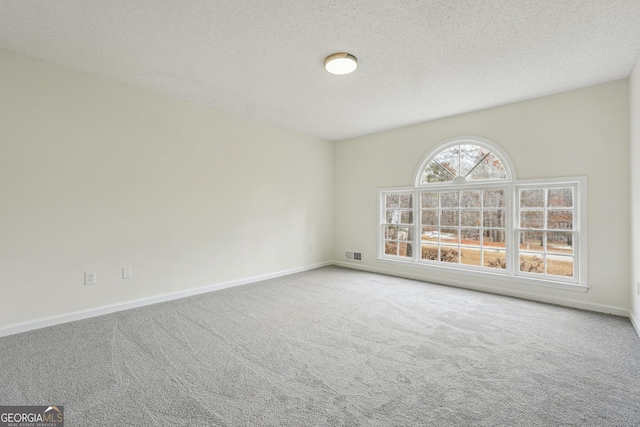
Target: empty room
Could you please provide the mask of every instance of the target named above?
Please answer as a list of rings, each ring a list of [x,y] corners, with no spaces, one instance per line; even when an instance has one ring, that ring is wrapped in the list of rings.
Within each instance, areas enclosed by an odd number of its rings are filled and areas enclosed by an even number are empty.
[[[279,0],[141,1],[0,1],[0,426],[639,426],[640,420],[640,2],[636,0],[514,1],[365,0],[336,2]]]

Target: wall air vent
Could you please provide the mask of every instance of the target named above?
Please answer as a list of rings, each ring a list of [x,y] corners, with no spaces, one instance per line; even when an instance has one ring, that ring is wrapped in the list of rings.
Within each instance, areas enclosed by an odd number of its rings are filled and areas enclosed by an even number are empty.
[[[358,261],[362,261],[362,254],[361,252],[357,252],[347,251],[345,255],[347,260]]]

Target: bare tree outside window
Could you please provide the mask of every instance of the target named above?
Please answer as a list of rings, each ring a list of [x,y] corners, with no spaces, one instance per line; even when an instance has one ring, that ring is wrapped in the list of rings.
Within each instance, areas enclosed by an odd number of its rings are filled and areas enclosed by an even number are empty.
[[[468,181],[477,181],[495,179],[503,179],[507,177],[506,168],[498,157],[488,149],[477,145],[467,144],[459,144],[451,147],[437,154],[426,167],[423,172],[421,182],[422,184],[433,183],[452,182],[457,179]]]
[[[413,257],[413,242],[414,218],[413,193],[409,192],[402,192],[400,193],[390,193],[385,195],[384,204],[385,208],[384,215],[383,233],[384,241],[384,255],[403,257]]]
[[[519,271],[530,274],[575,277],[574,243],[575,225],[574,187],[550,187],[548,188],[521,188],[518,193],[519,215]]]
[[[551,179],[516,181],[508,156],[492,143],[486,140],[467,138],[444,143],[421,163],[412,188],[380,190],[380,258],[438,267],[455,268],[513,276],[514,280],[529,284],[539,280],[556,283],[581,285],[587,274],[584,264],[577,262],[586,255],[585,241],[580,238],[585,228],[578,215],[586,196],[586,182],[585,178]]]
[[[506,257],[506,223],[505,202],[506,194],[504,189],[487,189],[485,190],[474,190],[430,192],[421,192],[421,212],[420,216],[422,249],[421,254],[423,260],[496,269],[505,269],[507,264]]]

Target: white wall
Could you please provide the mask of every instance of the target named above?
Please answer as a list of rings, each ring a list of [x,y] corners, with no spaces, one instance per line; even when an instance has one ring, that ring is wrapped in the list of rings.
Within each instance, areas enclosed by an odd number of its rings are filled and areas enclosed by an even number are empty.
[[[335,184],[334,239],[336,260],[345,260],[344,251],[362,251],[364,259],[362,264],[352,262],[347,265],[441,283],[452,284],[625,315],[629,307],[629,226],[630,222],[629,185],[629,104],[628,80],[611,83],[416,125],[338,142],[335,147]],[[469,135],[486,138],[501,146],[513,161],[518,179],[572,176],[588,176],[588,271],[590,290],[586,293],[508,283],[446,273],[435,273],[376,261],[377,229],[377,189],[383,187],[412,186],[419,161],[439,143],[451,137]]]
[[[0,327],[28,321],[250,277],[307,267],[332,260],[333,164],[333,143],[280,128],[241,118],[138,89],[0,51],[0,269]],[[83,272],[97,271],[98,285],[83,286]],[[121,280],[121,267],[133,267],[133,279]]]
[[[364,263],[348,265],[412,277],[614,312],[630,308],[640,318],[640,299],[635,292],[635,283],[640,281],[640,267],[631,264],[640,250],[640,186],[636,185],[640,178],[629,162],[629,104],[631,100],[632,164],[640,163],[640,68],[637,64],[629,84],[626,80],[333,143],[0,51],[0,328],[23,322],[277,272],[304,268],[344,257],[345,250],[363,251]],[[377,188],[412,185],[418,161],[440,141],[459,135],[476,135],[496,142],[512,157],[520,179],[583,175],[589,179],[589,275],[591,289],[586,294],[523,285],[505,284],[405,269],[376,262]],[[98,285],[83,286],[83,272],[97,271]],[[132,266],[134,278],[121,280],[121,267]],[[629,283],[634,284],[630,304]]]
[[[631,169],[631,282],[630,309],[632,322],[640,336],[640,219],[640,170],[637,169],[640,164],[640,58],[639,58],[630,77],[630,113],[631,147],[630,163]]]

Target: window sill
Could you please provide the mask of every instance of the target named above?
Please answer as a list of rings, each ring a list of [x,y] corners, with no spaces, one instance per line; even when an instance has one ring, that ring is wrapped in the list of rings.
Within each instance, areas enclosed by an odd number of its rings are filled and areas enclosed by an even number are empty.
[[[545,279],[539,279],[512,275],[504,273],[494,273],[487,271],[473,270],[473,271],[451,266],[436,266],[419,263],[412,260],[393,259],[378,257],[376,261],[391,265],[401,265],[404,267],[409,267],[418,271],[426,271],[472,277],[479,278],[477,277],[516,284],[531,286],[544,287],[586,293],[589,289],[589,285],[570,283]]]

